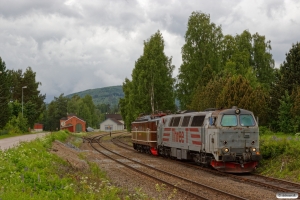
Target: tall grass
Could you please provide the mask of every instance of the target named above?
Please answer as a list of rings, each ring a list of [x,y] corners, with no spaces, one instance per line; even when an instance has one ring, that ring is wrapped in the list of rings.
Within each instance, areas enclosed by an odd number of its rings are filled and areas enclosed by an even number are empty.
[[[118,199],[118,195],[119,189],[111,185],[105,177],[105,174],[95,164],[89,163],[90,169],[87,171],[79,171],[72,168],[69,164],[48,151],[52,143],[55,140],[65,141],[69,136],[68,132],[60,131],[28,143],[22,143],[17,147],[4,151],[0,151],[0,200],[10,199],[39,199],[43,200],[48,199]]]
[[[258,171],[264,174],[272,176],[279,178],[285,178],[289,179],[293,181],[300,181],[300,172],[299,168],[300,164],[300,139],[298,135],[268,132],[261,135],[260,138],[260,151],[263,158],[260,164]]]

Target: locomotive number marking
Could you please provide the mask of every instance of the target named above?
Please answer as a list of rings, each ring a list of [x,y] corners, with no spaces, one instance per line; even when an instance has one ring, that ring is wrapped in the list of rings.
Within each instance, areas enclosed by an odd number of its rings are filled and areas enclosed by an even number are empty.
[[[172,134],[173,138],[172,136],[172,141],[175,142],[184,143],[184,132],[182,131],[178,131],[180,132],[174,132],[173,136]]]

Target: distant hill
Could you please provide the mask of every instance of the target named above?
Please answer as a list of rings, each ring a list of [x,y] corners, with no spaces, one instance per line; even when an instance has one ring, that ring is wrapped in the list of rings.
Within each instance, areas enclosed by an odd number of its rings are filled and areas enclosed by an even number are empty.
[[[91,89],[75,93],[67,95],[66,96],[66,97],[71,98],[75,95],[77,94],[78,96],[83,97],[87,95],[90,95],[92,98],[95,105],[102,104],[110,104],[111,106],[114,105],[118,105],[119,101],[120,98],[124,98],[124,95],[121,84],[120,86],[113,86],[101,88],[93,89]]]

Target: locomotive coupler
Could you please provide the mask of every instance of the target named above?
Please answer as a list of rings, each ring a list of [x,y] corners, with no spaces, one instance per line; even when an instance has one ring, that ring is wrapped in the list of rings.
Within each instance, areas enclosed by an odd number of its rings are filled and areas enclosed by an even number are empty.
[[[244,163],[243,165],[244,162],[241,158],[240,162],[241,168],[244,168]]]

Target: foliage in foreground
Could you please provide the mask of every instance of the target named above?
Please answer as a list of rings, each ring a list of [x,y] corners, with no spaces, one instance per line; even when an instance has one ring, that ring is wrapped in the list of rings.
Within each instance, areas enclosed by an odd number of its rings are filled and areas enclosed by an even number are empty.
[[[110,185],[106,178],[104,173],[100,171],[96,164],[89,164],[91,168],[87,171],[79,171],[74,169],[67,163],[63,161],[55,155],[48,152],[48,150],[54,140],[66,140],[69,135],[67,132],[60,131],[29,143],[21,143],[19,147],[0,152],[0,199],[69,199],[118,199],[118,189]]]
[[[258,172],[262,173],[262,174],[274,177],[290,179],[291,181],[295,181],[300,182],[300,173],[299,169],[300,163],[300,133],[293,135],[288,135],[281,133],[275,133],[269,132],[262,135],[260,139],[260,152],[262,153],[263,159],[260,163],[260,167],[258,168]]]

